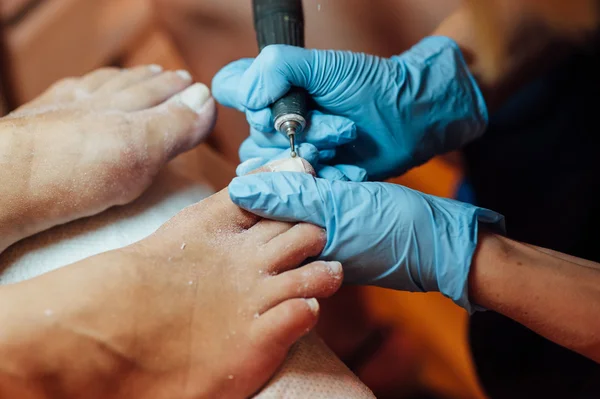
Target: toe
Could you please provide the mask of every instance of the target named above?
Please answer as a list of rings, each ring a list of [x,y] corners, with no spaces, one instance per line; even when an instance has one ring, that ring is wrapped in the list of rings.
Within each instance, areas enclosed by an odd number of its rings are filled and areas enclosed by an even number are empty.
[[[146,124],[150,140],[154,148],[163,154],[165,158],[170,159],[183,152],[190,150],[199,144],[211,132],[216,116],[216,106],[207,87],[201,84],[195,84],[175,96],[167,102],[156,107],[133,114],[134,119]]]
[[[236,206],[230,199],[227,190],[225,189],[199,202],[185,208],[161,227],[154,236],[160,246],[165,242],[176,242],[178,249],[192,248],[196,245],[212,247],[213,250],[223,254],[234,254],[237,258],[250,261],[256,258],[256,247],[253,253],[246,256],[239,254],[239,248],[243,242],[241,237],[245,231],[257,223],[261,218]],[[256,281],[258,275],[257,273],[252,281]]]
[[[159,74],[155,76],[133,85],[101,101],[107,102],[106,106],[125,111],[138,111],[150,108],[158,105],[187,88],[192,82],[192,77],[187,71],[167,71]]]
[[[254,322],[250,331],[251,338],[257,348],[267,351],[274,357],[278,357],[283,358],[291,346],[298,340],[309,332],[315,326],[318,319],[319,309],[319,305],[316,299],[313,298],[309,299],[290,299],[270,309],[258,317]]]
[[[62,104],[70,102],[74,100],[78,89],[80,80],[77,78],[66,78],[55,83],[51,86],[39,96],[33,100],[19,107],[12,115],[16,115],[21,111],[46,106]]]
[[[261,285],[256,293],[260,299],[258,309],[259,314],[289,299],[296,298],[325,298],[334,294],[341,286],[343,279],[343,270],[342,265],[338,262],[330,262],[318,261],[309,264],[297,269],[286,272],[276,276],[270,276],[262,281]]]
[[[264,272],[276,274],[296,267],[309,258],[318,256],[322,251],[326,244],[326,234],[324,230],[319,227],[310,224],[300,223],[294,226],[285,232],[275,237],[263,246],[267,268]]]
[[[131,86],[145,81],[163,72],[163,68],[158,65],[146,65],[124,70],[119,74],[118,74],[98,88],[95,94],[112,94],[123,89],[125,89]]]
[[[120,69],[112,67],[107,67],[105,68],[101,68],[89,73],[81,78],[78,84],[78,88],[83,92],[92,93],[94,92],[103,85],[114,78],[119,75],[124,71]]]
[[[294,158],[287,158],[274,161],[267,164],[247,174],[253,174],[265,172],[298,172],[307,173],[316,176],[316,172],[309,162],[299,156]]]
[[[236,245],[241,245],[243,241],[240,233],[244,233],[248,229],[255,225],[261,218],[236,206],[230,199],[226,188],[200,202],[183,210],[175,217],[173,225],[180,228],[181,222],[190,223],[192,231],[194,232],[194,240],[198,239],[210,244],[215,248],[219,247],[223,247],[225,242],[231,241],[235,235]],[[252,255],[248,255],[249,260],[253,259]],[[229,252],[233,247],[229,247],[226,248]]]

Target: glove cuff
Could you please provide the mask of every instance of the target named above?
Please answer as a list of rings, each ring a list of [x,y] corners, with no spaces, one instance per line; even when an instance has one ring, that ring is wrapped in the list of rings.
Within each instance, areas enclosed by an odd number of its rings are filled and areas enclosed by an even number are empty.
[[[471,314],[477,311],[485,311],[486,309],[470,302],[469,298],[468,285],[471,265],[478,243],[478,238],[479,228],[481,224],[485,224],[487,228],[505,234],[505,221],[504,216],[488,209],[473,206],[466,204],[458,203],[468,208],[464,214],[462,222],[465,234],[469,237],[459,237],[466,245],[465,252],[466,256],[460,261],[464,262],[462,265],[463,270],[461,282],[451,287],[440,287],[440,291],[445,295],[449,297],[458,305],[462,307]]]

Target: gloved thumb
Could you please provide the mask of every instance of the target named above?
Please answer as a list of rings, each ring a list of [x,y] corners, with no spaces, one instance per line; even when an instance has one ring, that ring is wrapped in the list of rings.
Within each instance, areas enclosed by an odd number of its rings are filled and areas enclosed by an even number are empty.
[[[214,98],[221,104],[227,107],[237,109],[238,111],[245,112],[246,110],[244,106],[240,101],[239,90],[241,80],[247,69],[251,66],[254,59],[250,59],[249,58],[235,61],[222,68],[214,77],[212,83],[212,93]]]
[[[345,281],[349,283],[371,284],[379,282],[383,284],[388,272],[395,262],[397,246],[389,243],[395,239],[394,227],[399,225],[398,220],[400,216],[390,208],[395,197],[411,196],[404,192],[405,188],[399,188],[399,193],[389,192],[397,186],[375,183],[360,183],[344,181],[333,181],[317,178],[304,173],[286,172],[277,173],[260,173],[236,178],[229,184],[229,195],[233,202],[243,209],[265,218],[290,222],[305,222],[324,228],[327,235],[327,244],[319,259],[343,261],[345,272]],[[402,279],[402,288],[414,291],[420,289],[409,277]]]
[[[326,228],[326,211],[327,203],[323,199],[327,197],[324,193],[328,192],[330,181],[316,178],[308,174],[291,172],[282,172],[278,173],[261,173],[234,178],[229,186],[229,195],[233,202],[240,207],[260,216],[282,221],[305,222]]]

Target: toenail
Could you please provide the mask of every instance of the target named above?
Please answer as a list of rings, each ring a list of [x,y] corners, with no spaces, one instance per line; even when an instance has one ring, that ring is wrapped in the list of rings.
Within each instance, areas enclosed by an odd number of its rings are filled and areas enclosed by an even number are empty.
[[[184,70],[179,70],[175,72],[178,76],[187,81],[191,81],[192,80],[192,76],[191,75],[188,71]]]
[[[334,275],[338,275],[342,273],[343,269],[342,264],[339,262],[334,261],[332,262],[325,262],[326,265],[330,271],[331,274]]]
[[[304,164],[305,161],[299,157],[289,158],[281,160],[275,161],[266,165],[270,170],[272,172],[299,172],[306,173],[306,168]]]
[[[309,298],[311,299],[305,299],[310,309],[313,314],[317,315],[319,311],[319,305],[318,301],[314,298]]]
[[[159,73],[163,71],[163,67],[159,65],[155,64],[152,64],[148,66],[148,69],[153,73]]]
[[[199,114],[202,112],[204,106],[210,97],[210,92],[208,88],[204,85],[200,83],[196,83],[186,89],[182,92],[173,97],[173,101],[176,101],[186,106],[191,109],[195,112]]]

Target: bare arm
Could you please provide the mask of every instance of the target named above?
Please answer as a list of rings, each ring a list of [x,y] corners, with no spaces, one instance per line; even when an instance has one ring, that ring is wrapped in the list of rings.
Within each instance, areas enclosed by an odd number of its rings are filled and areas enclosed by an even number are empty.
[[[503,237],[484,232],[480,234],[479,246],[473,260],[469,283],[471,298],[475,303],[511,318],[554,342],[577,352],[600,363],[600,264],[516,242]]]
[[[493,110],[498,107],[518,89],[524,84],[566,56],[572,49],[571,45],[559,44],[556,35],[550,34],[549,30],[544,28],[540,21],[535,19],[528,13],[523,2],[480,2],[475,1],[465,4],[443,21],[433,34],[449,37],[458,43],[472,72],[479,84],[490,109]]]
[[[536,250],[541,252],[563,260],[582,266],[600,270],[600,263],[595,262],[583,259],[573,256],[558,252],[550,249],[538,247],[529,244],[525,244],[528,246]]]

